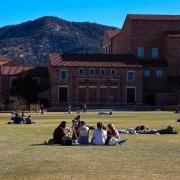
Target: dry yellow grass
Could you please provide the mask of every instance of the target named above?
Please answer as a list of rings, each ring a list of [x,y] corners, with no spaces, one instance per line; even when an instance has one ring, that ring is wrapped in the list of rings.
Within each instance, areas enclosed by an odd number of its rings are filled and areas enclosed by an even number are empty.
[[[9,114],[0,114],[0,179],[19,179],[17,180],[36,179],[40,180],[49,179],[63,179],[67,180],[76,179],[80,180],[93,179],[110,179],[114,180],[133,179],[137,180],[146,179],[162,179],[164,180],[175,179],[179,180],[180,174],[180,134],[177,135],[122,135],[128,139],[128,142],[120,146],[111,147],[107,146],[80,146],[66,147],[55,145],[51,146],[39,145],[46,139],[51,138],[53,130],[61,120],[67,120],[69,125],[74,115],[66,115],[63,113],[48,113],[42,116],[39,114],[33,114],[33,120],[37,123],[33,125],[10,125],[6,124],[10,116]],[[134,127],[143,124],[150,128],[164,128],[170,124],[180,133],[180,125],[176,121],[180,116],[171,112],[120,112],[115,114],[111,117],[98,117],[96,113],[88,113],[82,115],[82,119],[86,121],[90,125],[95,125],[97,121],[101,121],[105,123],[113,122],[118,128],[123,128]]]

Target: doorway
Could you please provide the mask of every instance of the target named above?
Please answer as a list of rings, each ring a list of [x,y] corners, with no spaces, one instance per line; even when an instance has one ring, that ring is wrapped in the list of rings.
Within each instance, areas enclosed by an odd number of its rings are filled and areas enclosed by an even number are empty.
[[[134,87],[127,87],[127,104],[135,104],[136,102],[136,88]]]
[[[64,87],[60,87],[58,88],[59,98],[58,96],[59,103],[67,103],[68,101],[68,87],[62,86]]]

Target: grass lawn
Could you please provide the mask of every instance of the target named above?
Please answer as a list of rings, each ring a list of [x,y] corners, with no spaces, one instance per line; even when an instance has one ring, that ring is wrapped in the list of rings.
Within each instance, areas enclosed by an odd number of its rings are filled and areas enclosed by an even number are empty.
[[[119,112],[110,117],[98,117],[96,113],[92,113],[82,114],[81,119],[86,121],[90,125],[95,125],[97,121],[101,121],[105,123],[113,122],[117,128],[128,128],[143,124],[150,128],[156,128],[154,129],[164,128],[170,124],[178,131],[179,135],[121,135],[129,140],[125,144],[118,146],[81,146],[65,147],[56,145],[50,146],[40,144],[52,137],[53,130],[61,120],[67,120],[69,126],[74,115],[66,115],[63,113],[48,113],[44,115],[36,114],[32,114],[32,119],[37,123],[33,125],[8,125],[7,123],[10,117],[10,114],[0,114],[0,179],[18,179],[22,180],[30,179],[47,180],[62,179],[68,180],[75,179],[81,180],[92,179],[124,180],[122,179],[147,179],[180,180],[180,125],[176,121],[180,116],[180,114],[175,114],[172,112]]]

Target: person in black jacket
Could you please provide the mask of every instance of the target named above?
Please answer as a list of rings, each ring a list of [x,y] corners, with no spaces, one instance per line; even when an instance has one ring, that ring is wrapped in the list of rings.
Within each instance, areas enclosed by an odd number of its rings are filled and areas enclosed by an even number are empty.
[[[70,145],[72,144],[72,139],[68,137],[68,131],[66,129],[66,121],[62,121],[60,125],[54,130],[53,137],[54,144]]]

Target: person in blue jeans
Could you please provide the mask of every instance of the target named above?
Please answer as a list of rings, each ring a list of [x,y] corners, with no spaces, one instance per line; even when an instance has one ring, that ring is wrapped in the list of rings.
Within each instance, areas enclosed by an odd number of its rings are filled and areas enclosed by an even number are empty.
[[[80,122],[79,134],[78,143],[81,144],[89,144],[89,127],[87,127],[85,122],[83,121]]]

